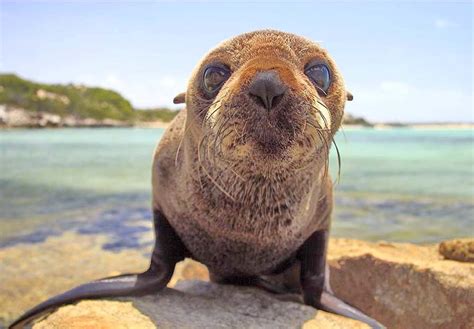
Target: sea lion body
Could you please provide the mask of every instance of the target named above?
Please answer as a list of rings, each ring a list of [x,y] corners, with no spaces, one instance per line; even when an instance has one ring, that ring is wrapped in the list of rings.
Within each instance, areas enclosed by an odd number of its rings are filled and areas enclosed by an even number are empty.
[[[197,114],[208,107],[208,115],[216,102],[204,104],[199,95],[200,74],[207,63],[224,60],[234,73],[216,98],[222,103],[234,104],[230,110],[239,111],[240,106],[246,106],[246,100],[240,101],[254,75],[261,70],[275,70],[295,95],[304,95],[297,100],[302,102],[317,95],[316,90],[300,72],[309,58],[316,56],[327,59],[333,67],[334,83],[330,102],[338,103],[339,108],[332,113],[325,112],[326,119],[335,127],[329,134],[336,132],[342,116],[344,99],[346,95],[342,80],[334,64],[325,51],[301,37],[275,31],[262,31],[243,35],[222,43],[209,53],[197,67],[190,81],[186,95],[187,109],[181,112],[170,125],[155,152],[153,171],[153,207],[162,211],[194,257],[208,266],[213,273],[221,275],[256,275],[270,272],[293,256],[306,239],[315,231],[329,229],[332,204],[332,183],[326,171],[327,154],[322,152],[311,154],[308,149],[313,144],[277,154],[282,158],[289,157],[291,152],[306,151],[312,155],[314,159],[298,158],[287,162],[288,168],[279,158],[270,169],[255,166],[255,162],[266,163],[266,153],[250,161],[244,156],[240,159],[230,157],[232,161],[241,161],[245,165],[235,168],[238,174],[225,170],[226,162],[202,164],[199,160],[199,143],[206,125],[206,118]],[[310,165],[296,171],[289,168],[315,159]],[[251,125],[257,127],[261,124],[257,117],[249,115]],[[231,197],[215,186],[209,176],[222,185]],[[323,128],[330,129],[329,123],[315,118]],[[246,117],[240,117],[237,130]],[[239,153],[238,148],[229,151]],[[289,114],[286,120],[294,119]]]
[[[207,177],[199,177],[199,165],[193,150],[187,153],[186,145],[181,145],[182,149],[178,152],[179,145],[183,140],[185,128],[186,111],[182,110],[172,122],[166,131],[155,152],[153,167],[154,207],[162,211],[195,259],[206,265],[213,273],[222,276],[269,274],[289,259],[294,258],[295,252],[314,231],[329,228],[332,205],[332,184],[329,176],[323,176],[323,169],[318,172],[310,171],[287,182],[292,190],[281,190],[282,194],[293,193],[298,200],[290,208],[278,209],[278,199],[285,199],[285,195],[271,195],[268,199],[258,200],[243,208],[230,201],[218,190],[209,186],[204,189],[200,185]],[[272,182],[251,182],[257,189],[265,189],[264,185]],[[245,188],[243,183],[237,179],[233,183],[235,190]],[[298,213],[298,220],[294,220],[291,210]],[[257,195],[260,191],[251,191]]]
[[[10,328],[20,328],[29,321],[62,305],[83,299],[156,293],[165,287],[172,277],[176,263],[190,256],[208,266],[212,281],[252,285],[276,292],[285,292],[286,287],[301,292],[305,303],[321,309],[363,321],[375,328],[384,328],[381,324],[334,296],[330,288],[327,274],[326,257],[332,207],[332,186],[328,171],[329,149],[343,116],[346,98],[352,100],[352,95],[346,92],[342,78],[333,60],[320,46],[302,37],[278,31],[264,30],[241,35],[224,42],[208,53],[192,73],[186,93],[177,96],[174,101],[186,103],[186,109],[181,111],[166,130],[155,151],[152,172],[154,228],[156,238],[148,271],[106,278],[82,285],[39,304],[14,322]],[[287,280],[279,288],[271,281],[280,274]],[[297,267],[299,271],[294,286],[294,276],[281,273]]]

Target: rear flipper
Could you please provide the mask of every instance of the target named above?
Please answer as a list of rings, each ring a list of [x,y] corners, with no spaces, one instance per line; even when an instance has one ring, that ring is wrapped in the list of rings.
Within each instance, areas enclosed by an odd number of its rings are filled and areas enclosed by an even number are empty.
[[[301,262],[301,268],[300,279],[305,303],[322,310],[341,315],[366,323],[374,329],[381,329],[385,327],[374,319],[368,316],[359,310],[337,298],[333,293],[330,287],[328,278],[329,270],[326,265],[326,257],[328,237],[328,230],[321,230],[314,233],[307,239],[298,252],[298,258]]]
[[[9,328],[14,329],[22,328],[29,322],[41,316],[49,313],[53,311],[58,307],[84,299],[92,299],[105,297],[128,296],[134,296],[155,293],[164,288],[171,278],[176,264],[178,262],[188,255],[188,252],[164,216],[158,211],[154,211],[154,223],[156,239],[150,266],[146,272],[139,274],[128,274],[112,277],[102,279],[85,284],[72,289],[64,293],[51,298],[31,309],[11,324]]]

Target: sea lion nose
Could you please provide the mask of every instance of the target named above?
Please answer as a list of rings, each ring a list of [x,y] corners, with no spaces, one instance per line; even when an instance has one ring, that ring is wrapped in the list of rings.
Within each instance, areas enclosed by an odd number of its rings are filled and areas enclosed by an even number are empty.
[[[284,94],[286,92],[287,88],[280,79],[278,73],[273,70],[269,71],[263,71],[256,74],[254,78],[251,82],[249,88],[249,92],[252,97],[257,104],[264,107],[268,110],[270,110],[275,107],[279,102]]]

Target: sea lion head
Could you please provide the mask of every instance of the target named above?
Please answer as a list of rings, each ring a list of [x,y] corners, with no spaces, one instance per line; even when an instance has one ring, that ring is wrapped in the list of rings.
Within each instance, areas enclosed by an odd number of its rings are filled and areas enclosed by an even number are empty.
[[[272,30],[263,30],[240,35],[222,43],[208,53],[194,70],[185,95],[179,95],[174,101],[185,100],[187,111],[187,129],[193,140],[199,141],[198,149],[201,158],[220,161],[243,175],[247,173],[263,173],[267,175],[284,170],[305,167],[317,157],[327,157],[332,138],[341,124],[346,99],[352,96],[346,92],[342,77],[328,53],[317,44],[300,36]]]

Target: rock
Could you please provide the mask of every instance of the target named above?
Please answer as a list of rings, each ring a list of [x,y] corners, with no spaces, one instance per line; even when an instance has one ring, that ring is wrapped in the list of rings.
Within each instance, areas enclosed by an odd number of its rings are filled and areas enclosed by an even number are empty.
[[[110,119],[103,119],[100,124],[101,126],[110,127],[121,127],[125,126],[130,125],[118,120]]]
[[[31,127],[33,119],[30,113],[21,108],[13,107],[6,106],[4,105],[1,112],[2,112],[1,119],[2,125],[9,127]]]
[[[422,246],[410,244],[386,243],[373,243],[344,239],[331,239],[328,258],[331,270],[331,283],[335,294],[374,317],[389,328],[474,328],[474,264],[445,260],[438,254],[438,245]]]
[[[122,329],[133,328],[154,329],[156,327],[150,319],[135,308],[131,302],[105,301],[82,301],[77,306],[73,305],[65,306],[46,320],[34,325],[33,328],[38,329],[62,328],[75,329],[83,329],[87,328],[102,329]]]
[[[105,118],[107,119],[99,120],[91,118],[80,118],[70,115],[62,117],[56,114],[46,112],[30,111],[21,108],[3,104],[0,104],[0,127],[15,128],[34,128],[57,127],[127,127],[132,126],[133,123]],[[39,94],[46,98],[55,96],[44,91],[43,91]],[[65,102],[64,98],[61,102]]]
[[[465,262],[474,262],[474,238],[467,238],[465,239],[458,239],[441,242],[439,246],[439,251],[445,258]]]
[[[96,235],[82,235],[75,233],[69,232],[59,236],[52,236],[42,243],[22,244],[4,248],[0,248],[0,329],[4,327],[25,311],[48,298],[80,284],[104,277],[130,272],[141,272],[146,270],[150,260],[143,255],[143,251],[130,249],[114,252],[102,250],[102,245],[110,241],[104,236]],[[27,258],[28,262],[22,261]]]
[[[80,126],[84,126],[88,127],[89,126],[93,127],[94,126],[98,126],[100,122],[100,121],[97,120],[92,118],[84,118],[86,119],[78,120]]]
[[[368,326],[356,321],[324,312],[296,302],[283,301],[270,294],[259,289],[226,285],[221,285],[200,281],[182,281],[173,289],[167,288],[158,294],[134,298],[120,298],[113,300],[91,301],[83,301],[76,305],[62,308],[34,326],[33,329],[55,328],[155,328],[217,328],[299,328],[312,329],[323,328],[327,329],[336,328],[369,328]]]
[[[36,124],[41,127],[59,127],[61,124],[61,117],[58,115],[47,113],[38,113],[37,117],[35,118],[37,123]]]
[[[461,329],[474,328],[474,263],[453,261],[445,258],[438,252],[439,245],[418,246],[420,245],[381,242],[375,243],[344,239],[330,239],[328,262],[330,266],[332,287],[336,295],[362,310],[390,328],[454,328]],[[187,321],[210,321],[208,325],[232,320],[240,315],[238,328],[245,328],[252,317],[262,325],[275,318],[289,327],[320,328],[341,328],[345,326],[340,317],[310,309],[313,313],[303,316],[308,309],[302,304],[287,301],[277,300],[277,296],[243,287],[227,287],[188,282],[194,278],[209,280],[208,270],[201,264],[188,259],[178,264],[169,287],[175,286],[179,291],[171,289],[153,296],[109,300],[115,303],[129,303],[122,311],[134,318],[137,314],[130,311],[130,304],[154,324],[164,324],[164,328],[174,327],[170,324],[176,319],[176,327],[186,328]],[[148,264],[148,260],[142,253],[130,250],[116,255],[99,247],[106,240],[81,235],[70,235],[63,237],[53,237],[33,249],[29,244],[4,250],[5,254],[0,253],[4,266],[1,275],[0,295],[8,297],[0,301],[0,318],[11,319],[22,311],[44,299],[81,283],[109,275],[116,275],[122,272],[141,272]],[[125,317],[114,322],[109,318],[101,322],[102,313],[88,313],[100,308],[105,309],[105,304],[90,304],[85,302],[89,310],[80,317],[96,323],[92,325],[80,327],[96,328],[107,322],[112,327],[120,328],[119,324]],[[257,304],[257,315],[243,306]],[[173,316],[175,302],[183,319]],[[57,259],[66,244],[68,248],[63,258]],[[27,269],[39,268],[43,271],[35,274]],[[16,261],[26,257],[31,260],[27,263]],[[51,315],[45,321],[53,321],[57,315]],[[62,327],[71,328],[72,324],[64,322]],[[72,322],[67,312],[62,318]],[[99,268],[91,259],[102,262]],[[202,304],[202,309],[190,304]],[[286,317],[293,318],[294,322],[289,323]],[[84,308],[80,302],[76,307]],[[96,301],[100,303],[107,303],[110,301]],[[59,310],[69,309],[67,305]],[[352,322],[349,328],[356,327]],[[195,327],[193,322],[188,327]]]
[[[66,127],[74,127],[78,126],[78,119],[75,117],[71,115],[70,115],[63,117],[63,126]]]

